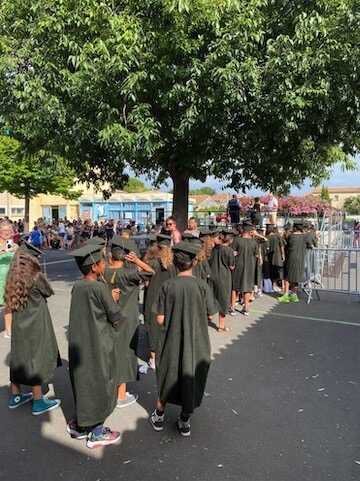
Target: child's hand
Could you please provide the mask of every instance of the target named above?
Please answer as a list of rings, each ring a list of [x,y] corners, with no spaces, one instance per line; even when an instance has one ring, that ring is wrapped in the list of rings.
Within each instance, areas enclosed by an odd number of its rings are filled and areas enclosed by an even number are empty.
[[[118,288],[114,288],[116,289],[112,289],[112,295],[114,302],[119,302],[120,296],[120,289]]]
[[[131,252],[125,256],[125,258],[126,260],[135,264],[137,263],[139,259],[138,259],[137,255],[133,252]]]

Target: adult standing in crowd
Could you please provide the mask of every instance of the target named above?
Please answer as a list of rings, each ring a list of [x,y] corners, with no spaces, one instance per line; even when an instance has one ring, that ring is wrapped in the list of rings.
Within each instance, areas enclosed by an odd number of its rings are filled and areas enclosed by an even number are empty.
[[[276,225],[277,225],[278,202],[278,199],[272,194],[274,193],[269,193],[269,199],[267,207],[268,208],[269,216],[269,224]]]
[[[184,234],[189,234],[193,236],[194,237],[199,237],[200,235],[200,231],[199,231],[197,222],[195,217],[190,217],[188,221],[188,227],[184,232]]]
[[[233,194],[231,199],[229,201],[227,207],[227,213],[230,218],[231,224],[236,225],[240,223],[240,205],[236,194]]]
[[[169,216],[166,220],[165,224],[165,228],[171,237],[171,246],[175,245],[181,241],[182,237],[180,231],[178,230],[176,220],[174,216]]]
[[[1,220],[0,223],[0,306],[4,305],[5,301],[4,298],[6,278],[14,253],[17,247],[13,241],[13,228],[11,222],[7,220]],[[10,338],[11,334],[12,312],[5,306],[4,308],[5,338]]]

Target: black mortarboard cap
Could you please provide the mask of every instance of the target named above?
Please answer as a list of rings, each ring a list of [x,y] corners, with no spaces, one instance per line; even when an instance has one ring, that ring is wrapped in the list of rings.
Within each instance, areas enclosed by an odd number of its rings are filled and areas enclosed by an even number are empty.
[[[98,236],[95,236],[88,240],[86,244],[94,245],[98,245],[105,246],[106,242],[104,239]]]
[[[76,250],[74,250],[71,254],[75,259],[79,266],[90,266],[97,263],[103,258],[103,246],[95,244],[91,244],[87,243],[80,248]]]
[[[158,234],[157,237],[157,241],[159,245],[171,246],[171,236],[164,234]]]
[[[200,250],[200,246],[196,244],[189,242],[185,241],[181,241],[172,248],[174,252],[181,252],[187,254],[192,258],[196,257]]]
[[[248,222],[244,222],[242,226],[244,232],[250,232],[256,230],[255,226],[252,224]]]
[[[304,227],[304,223],[303,219],[296,219],[293,221],[293,225],[298,227],[300,228]]]
[[[29,242],[23,241],[19,249],[21,252],[32,256],[36,258],[40,257],[42,255],[42,251],[34,246],[30,243]]]
[[[210,229],[206,228],[202,228],[201,230],[200,228],[200,232],[199,237],[204,237],[209,236],[213,233],[212,232]]]
[[[119,236],[115,236],[112,240],[111,247],[112,251],[114,249],[121,249],[126,253],[133,251],[136,246],[132,240]]]

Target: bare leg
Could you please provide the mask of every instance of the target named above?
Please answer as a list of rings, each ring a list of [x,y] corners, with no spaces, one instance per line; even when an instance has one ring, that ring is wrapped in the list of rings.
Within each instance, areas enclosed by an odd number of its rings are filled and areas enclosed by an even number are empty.
[[[165,411],[166,403],[164,403],[158,399],[156,405],[156,407],[157,411],[162,412],[164,412]]]
[[[289,290],[290,286],[288,281],[286,279],[284,282],[284,294],[288,294],[289,292]]]
[[[252,294],[253,293],[246,292],[248,293],[244,293],[244,310],[247,312],[249,312],[250,305],[250,301]]]
[[[43,395],[42,393],[42,389],[41,385],[37,385],[32,387],[33,398],[34,400],[38,400],[42,399]]]
[[[21,389],[20,385],[12,383],[11,383],[10,387],[10,391],[12,395],[17,395],[21,394]]]
[[[5,306],[4,313],[4,317],[5,329],[6,333],[10,336],[11,335],[12,319],[12,313],[10,309],[6,307]]]
[[[126,385],[127,384],[123,383],[118,386],[117,397],[117,399],[123,401],[126,399]]]

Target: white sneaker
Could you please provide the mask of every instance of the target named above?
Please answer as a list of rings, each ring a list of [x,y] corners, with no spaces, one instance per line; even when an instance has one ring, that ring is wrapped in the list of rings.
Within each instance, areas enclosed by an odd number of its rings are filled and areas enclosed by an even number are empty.
[[[117,408],[125,408],[137,402],[138,396],[137,394],[134,395],[127,392],[126,395],[126,399],[124,400],[117,400]]]
[[[6,339],[11,339],[11,334],[9,334],[5,329],[3,337]]]

